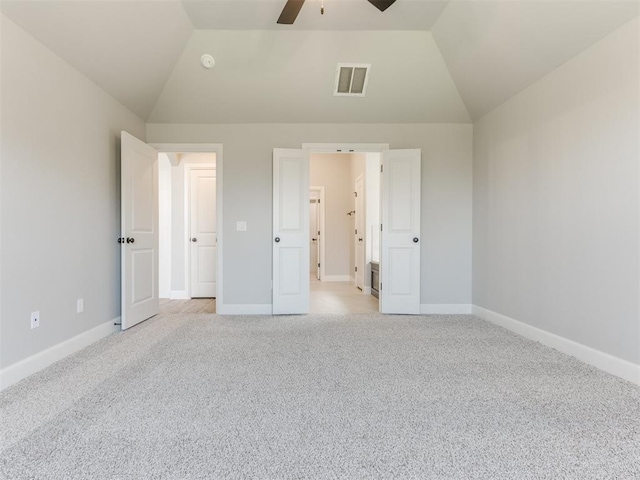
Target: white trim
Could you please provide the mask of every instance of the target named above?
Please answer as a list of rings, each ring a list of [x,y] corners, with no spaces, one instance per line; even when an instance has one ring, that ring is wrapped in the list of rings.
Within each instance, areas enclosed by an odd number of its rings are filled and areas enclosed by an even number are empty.
[[[272,315],[272,304],[225,304],[222,309],[216,305],[217,314],[222,315]]]
[[[224,170],[223,165],[223,144],[195,143],[154,143],[149,144],[162,153],[172,152],[197,153],[216,153],[216,196],[217,234],[218,238],[217,245],[217,268],[216,301],[216,310],[219,312],[224,310],[223,279],[223,224],[223,174]],[[188,288],[189,283],[184,285]]]
[[[322,281],[331,282],[349,282],[353,283],[354,279],[349,275],[324,275]]]
[[[364,295],[371,295],[371,287],[369,286],[365,286],[362,291]]]
[[[640,386],[640,366],[620,358],[549,332],[490,310],[472,304],[472,313],[485,320],[500,326],[529,339],[540,343],[576,358],[599,369],[622,378]]]
[[[120,322],[120,316],[115,319],[105,322],[92,329],[82,333],[49,348],[24,359],[5,368],[0,371],[0,391],[42,370],[56,362],[79,351],[105,337],[106,337],[120,329],[115,324]]]
[[[471,314],[472,310],[472,306],[469,304],[420,304],[420,314]]]
[[[308,149],[312,153],[358,153],[377,152],[381,152],[389,149],[389,143],[379,144],[349,143],[303,143],[301,148]]]
[[[182,290],[180,291],[171,291],[170,295],[170,299],[173,300],[177,300],[190,299],[190,297],[187,290]]]

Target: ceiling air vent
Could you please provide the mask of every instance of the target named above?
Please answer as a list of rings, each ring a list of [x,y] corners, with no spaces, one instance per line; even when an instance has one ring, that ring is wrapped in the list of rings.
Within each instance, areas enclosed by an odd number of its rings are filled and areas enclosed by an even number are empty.
[[[334,93],[335,96],[356,96],[361,97],[365,96],[371,64],[341,64],[337,65]]]

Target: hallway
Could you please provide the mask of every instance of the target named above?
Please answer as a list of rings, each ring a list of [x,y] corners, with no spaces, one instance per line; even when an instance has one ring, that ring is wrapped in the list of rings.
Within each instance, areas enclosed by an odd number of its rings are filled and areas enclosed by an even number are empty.
[[[314,275],[311,275],[310,282],[310,314],[327,313],[337,314],[354,313],[369,313],[378,312],[378,299],[371,295],[365,295],[355,286],[353,282],[321,282],[316,279]]]

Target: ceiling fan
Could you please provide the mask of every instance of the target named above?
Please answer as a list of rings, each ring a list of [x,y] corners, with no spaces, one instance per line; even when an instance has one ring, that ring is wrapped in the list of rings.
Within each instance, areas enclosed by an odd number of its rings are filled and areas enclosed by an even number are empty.
[[[277,21],[278,24],[293,24],[305,0],[287,0],[287,1]],[[383,12],[393,4],[397,0],[366,0],[370,3]]]

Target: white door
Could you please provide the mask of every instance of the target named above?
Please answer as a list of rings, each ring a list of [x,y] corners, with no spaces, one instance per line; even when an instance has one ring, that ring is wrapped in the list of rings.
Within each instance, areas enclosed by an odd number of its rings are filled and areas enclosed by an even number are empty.
[[[190,181],[190,270],[191,274],[190,293],[191,298],[212,298],[216,296],[217,246],[216,211],[216,173],[214,169],[192,169]]]
[[[318,210],[318,198],[314,197],[314,193],[312,190],[310,201],[310,211],[309,234],[310,261],[309,268],[310,273],[317,277],[318,267],[318,251],[317,246],[319,242],[317,226]]]
[[[273,297],[273,314],[289,314],[308,313],[309,307],[309,167],[308,152],[297,149],[274,149],[273,154]]]
[[[355,184],[355,268],[355,278],[357,288],[364,290],[365,257],[365,225],[364,199],[363,176],[359,175],[356,179]]]
[[[127,329],[157,314],[159,310],[158,279],[158,247],[159,243],[158,220],[158,156],[156,150],[124,131],[121,134],[121,236],[119,240],[122,245],[121,264],[121,329]]]
[[[382,313],[420,314],[420,237],[421,149],[410,150],[390,150],[382,152],[381,193],[381,218],[382,224],[380,278],[380,309]]]

